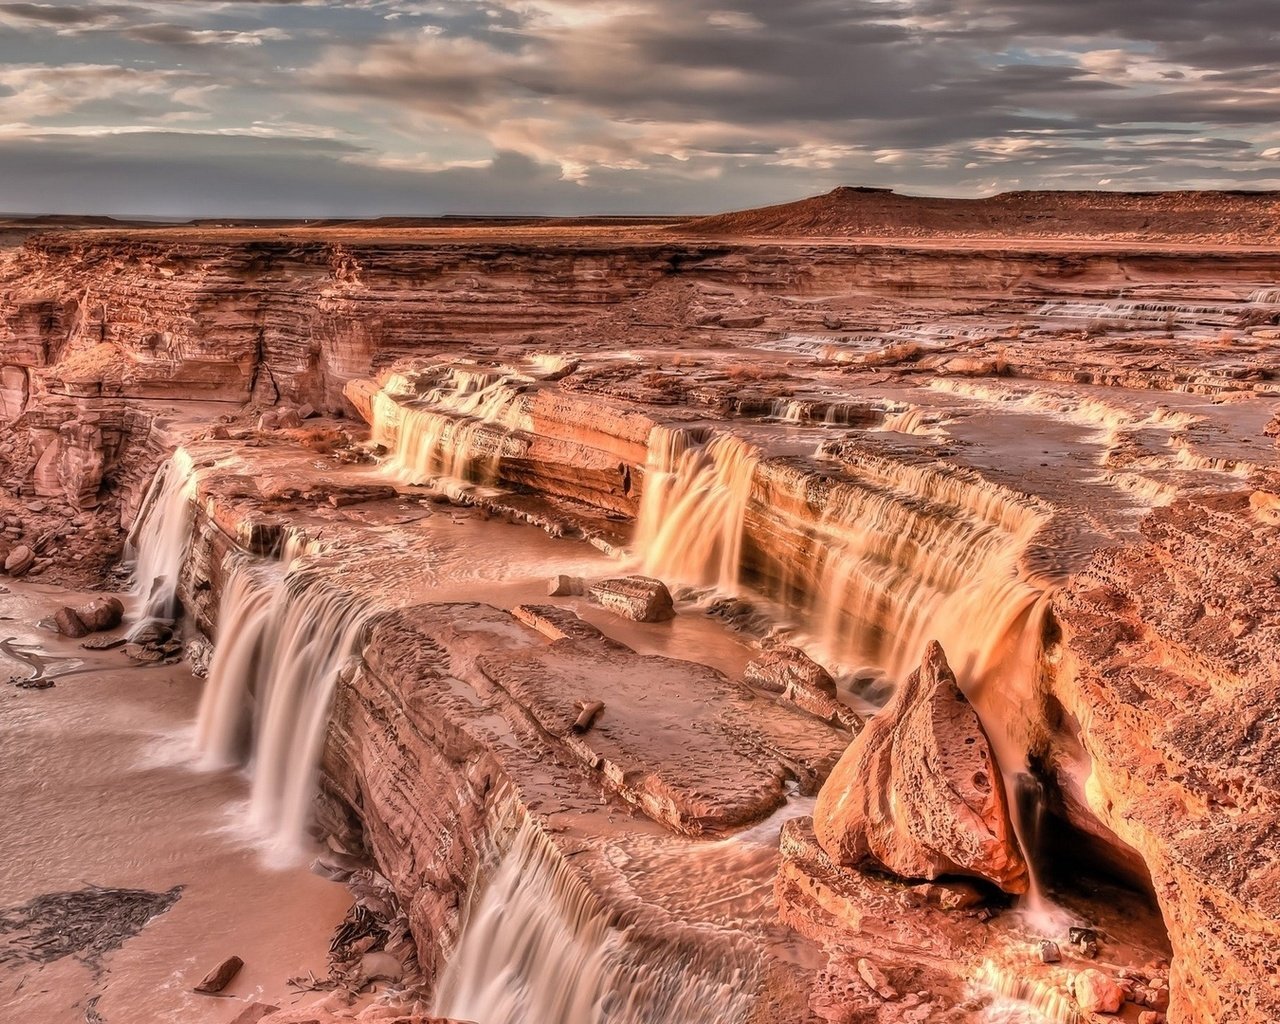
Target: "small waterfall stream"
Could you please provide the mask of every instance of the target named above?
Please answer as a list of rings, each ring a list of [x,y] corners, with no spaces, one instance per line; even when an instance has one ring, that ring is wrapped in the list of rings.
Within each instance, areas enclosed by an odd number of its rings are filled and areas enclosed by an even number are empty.
[[[493,427],[507,433],[518,426],[517,400],[523,391],[523,383],[506,374],[491,370],[454,368],[445,382],[411,404],[404,404],[405,393],[416,394],[410,382],[393,379],[373,397],[373,439],[391,450],[386,465],[390,474],[406,483],[421,484],[439,480],[449,485],[495,483],[502,444],[492,436]]]
[[[510,847],[472,898],[458,946],[442,976],[433,1012],[442,1017],[499,1024],[731,1024],[744,1018],[754,1002],[754,986],[739,965],[717,961],[703,948],[683,948],[677,943],[632,944],[599,907],[594,894],[567,865],[541,830],[526,822],[517,828]]]
[[[250,819],[254,829],[286,850],[301,845],[308,827],[334,688],[343,667],[356,652],[368,612],[340,589],[328,585],[318,569],[256,565],[245,559],[234,568],[226,586],[219,615],[219,637],[198,714],[196,744],[206,764],[220,766],[248,762],[252,773]]]
[[[656,426],[650,436],[645,482],[634,545],[646,573],[669,580],[715,586],[729,593],[737,590],[741,569],[744,519],[758,456],[755,449],[732,435],[720,434],[705,440],[687,429]]]
[[[125,562],[132,566],[132,590],[139,603],[130,635],[152,622],[172,622],[178,611],[177,588],[190,540],[196,481],[192,459],[185,449],[179,448],[155,474],[126,542]]]

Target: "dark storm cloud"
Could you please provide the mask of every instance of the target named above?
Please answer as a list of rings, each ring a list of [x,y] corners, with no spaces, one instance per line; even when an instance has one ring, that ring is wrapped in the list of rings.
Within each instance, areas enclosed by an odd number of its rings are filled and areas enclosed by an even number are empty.
[[[194,29],[189,27],[170,24],[149,24],[130,27],[121,34],[125,37],[136,42],[157,44],[165,46],[182,47],[238,45],[260,45],[267,40],[283,38],[285,34],[277,30],[242,31],[232,30]]]
[[[64,6],[23,3],[0,3],[0,15],[8,15],[12,18],[53,26],[75,26],[101,24],[129,9],[110,5],[92,6]]]
[[[4,169],[10,195],[36,181],[34,167],[60,153],[67,170],[52,174],[121,175],[117,201],[125,202],[130,176],[169,173],[192,197],[244,201],[245,188],[294,205],[344,203],[397,212],[457,209],[704,209],[788,198],[844,182],[891,184],[958,195],[1012,187],[1276,186],[1280,167],[1280,50],[1273,0],[371,0],[362,4],[140,0],[130,5],[0,4],[0,141],[18,163]],[[161,88],[136,107],[109,84],[92,85],[85,71],[63,80],[58,69],[96,67],[103,83],[113,66],[153,76],[178,71],[192,79],[166,110],[157,109]],[[190,152],[245,187],[233,197],[190,163]],[[143,148],[152,171],[129,162]]]

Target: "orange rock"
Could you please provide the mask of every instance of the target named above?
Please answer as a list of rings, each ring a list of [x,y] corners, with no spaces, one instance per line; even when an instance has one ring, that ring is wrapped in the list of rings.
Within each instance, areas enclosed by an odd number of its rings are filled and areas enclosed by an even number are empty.
[[[818,840],[832,860],[844,866],[879,865],[903,877],[932,879],[949,873],[984,877],[1010,892],[1025,892],[1028,882],[1027,866],[1013,839],[997,767],[977,715],[957,685],[940,644],[932,642],[919,669],[910,675],[887,708],[870,722],[848,748],[819,795],[813,818]]]
[[[1074,995],[1082,1010],[1088,1013],[1115,1013],[1119,1011],[1124,1001],[1124,992],[1115,981],[1100,971],[1093,969],[1086,969],[1075,976],[1072,988]]]

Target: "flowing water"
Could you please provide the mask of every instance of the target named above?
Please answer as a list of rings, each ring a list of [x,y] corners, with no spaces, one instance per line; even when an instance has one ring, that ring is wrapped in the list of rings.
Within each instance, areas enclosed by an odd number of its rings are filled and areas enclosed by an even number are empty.
[[[190,540],[196,481],[191,457],[185,449],[179,448],[154,476],[137,518],[127,540],[125,561],[132,566],[132,591],[138,602],[138,610],[134,617],[134,633],[148,623],[173,621],[178,611],[177,588]]]
[[[976,480],[902,462],[865,460],[849,478],[828,485],[817,521],[775,508],[789,531],[808,539],[803,557],[762,555],[772,563],[758,567],[765,587],[782,596],[805,621],[831,660],[843,664],[879,664],[900,680],[917,666],[929,641],[938,640],[986,728],[1011,798],[1017,777],[1027,771],[1028,720],[1050,583],[1027,577],[1019,563],[1047,518],[1033,502]],[[746,514],[760,456],[750,444],[723,433],[707,436],[679,428],[656,427],[651,435],[645,487],[633,547],[645,572],[667,580],[711,586],[726,594],[740,591]],[[1016,802],[1009,800],[1015,828],[1028,852],[1032,846]],[[1032,866],[1031,906],[1038,909],[1043,897]]]
[[[450,485],[496,483],[503,436],[519,425],[518,400],[527,384],[504,373],[476,368],[457,367],[450,371],[447,381],[411,403],[403,401],[406,394],[416,394],[411,383],[393,379],[374,396],[372,440],[388,447],[387,470],[403,483],[420,484],[441,480]]]
[[[469,907],[460,942],[441,980],[434,1011],[439,1016],[497,1024],[552,1024],[731,1024],[747,1015],[755,988],[734,964],[717,961],[704,950],[658,941],[635,944],[600,909],[592,892],[538,828],[526,823],[517,828],[511,844]]]
[[[244,559],[234,568],[226,586],[219,615],[219,637],[197,719],[196,744],[207,766],[216,767],[248,761],[252,774],[249,818],[253,828],[286,851],[302,846],[309,822],[334,686],[345,664],[356,654],[368,611],[338,587],[327,585],[322,571],[254,564]]]
[[[718,434],[707,439],[687,429],[656,426],[650,435],[644,491],[633,545],[646,573],[668,580],[713,586],[730,593],[737,591],[741,572],[744,520],[758,456],[754,448],[732,435]]]
[[[76,954],[0,957],[0,1020],[36,1024],[142,1024],[226,1024],[253,1000],[288,1007],[307,997],[288,987],[287,979],[310,970],[323,977],[330,936],[351,903],[346,889],[298,868],[274,870],[227,826],[239,816],[247,796],[244,778],[232,773],[212,777],[191,772],[186,760],[186,736],[202,685],[184,665],[138,666],[113,651],[94,651],[33,625],[53,608],[99,596],[7,579],[0,636],[41,652],[57,685],[41,691],[0,685],[0,813],[4,820],[0,874],[0,913],[44,894],[82,891],[93,885],[163,893],[181,886],[178,900],[103,958],[100,972]],[[198,995],[191,990],[215,964],[235,953],[245,965],[221,998]],[[70,948],[96,934],[87,926],[59,945]],[[1,934],[0,952],[14,952]],[[0,655],[5,670],[19,668]]]
[[[1034,674],[1048,586],[1021,573],[1018,565],[1044,520],[1035,504],[974,480],[897,462],[867,463],[827,487],[817,518],[775,508],[788,528],[808,540],[797,559],[783,554],[759,583],[788,597],[834,662],[876,662],[898,679],[915,667],[928,641],[939,639],[986,726],[1011,794],[1026,765],[1023,704],[1034,696]],[[536,827],[519,826],[486,882],[474,892],[458,949],[440,983],[437,1013],[495,1024],[520,1024],[535,1020],[629,1024],[735,1020],[751,987],[726,964],[692,965],[669,944],[652,943],[646,956],[598,907],[588,889]],[[250,818],[255,830],[289,851],[304,843],[335,684],[358,647],[371,606],[355,600],[293,544],[281,562],[240,559],[226,581],[218,621],[219,639],[198,715],[196,743],[207,766],[247,764],[251,773]],[[644,571],[661,578],[736,593],[744,586],[744,537],[761,455],[755,445],[727,433],[661,426],[652,429],[634,551]],[[391,449],[388,470],[400,480],[497,481],[502,432],[517,429],[520,384],[499,373],[456,370],[418,403],[399,402],[415,385],[393,380],[375,400],[375,435]],[[156,480],[138,535],[137,577],[162,580],[155,590],[170,602],[190,530],[190,459],[180,452]],[[1019,838],[1030,853],[1035,841],[1015,799],[1011,805]],[[805,412],[788,404],[783,419],[803,421]]]

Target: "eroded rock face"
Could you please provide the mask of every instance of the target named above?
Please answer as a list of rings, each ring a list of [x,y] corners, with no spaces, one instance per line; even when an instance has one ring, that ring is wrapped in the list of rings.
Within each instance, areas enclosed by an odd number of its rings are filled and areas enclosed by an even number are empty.
[[[825,721],[838,723],[854,731],[861,727],[861,718],[838,699],[835,681],[827,671],[799,648],[785,644],[772,644],[767,646],[744,668],[744,678],[750,683],[771,691],[780,693],[788,700]]]
[[[1174,950],[1169,1015],[1176,1024],[1280,1020],[1280,990],[1266,979],[1275,978],[1280,914],[1280,848],[1274,838],[1280,828],[1280,734],[1275,715],[1280,693],[1280,526],[1255,516],[1249,490],[1176,502],[1145,517],[1138,542],[1098,554],[1054,604],[1063,640],[1053,647],[1053,695],[1068,714],[1054,744],[1065,814],[1079,821],[1091,814],[1140,857],[1152,879]],[[1083,750],[1093,768],[1086,780],[1073,767]]]
[[[184,570],[184,601],[197,625],[212,633],[229,555],[279,558],[304,533],[364,550],[342,530],[376,520],[389,536],[410,532],[404,496],[387,485],[338,481],[318,433],[361,428],[327,421],[307,442],[297,426],[306,404],[383,421],[368,449],[394,450],[415,412],[449,412],[494,490],[466,498],[494,517],[543,526],[616,553],[641,509],[654,428],[747,437],[761,452],[744,499],[740,602],[767,597],[805,613],[841,653],[830,661],[881,670],[874,692],[855,692],[873,702],[918,662],[947,598],[982,573],[1004,586],[950,614],[949,656],[976,701],[987,637],[996,663],[1055,619],[1062,636],[1002,707],[1023,719],[1049,776],[1054,811],[1119,871],[1152,881],[1176,951],[1171,1017],[1180,1024],[1260,1024],[1280,1017],[1268,979],[1276,974],[1276,331],[1254,330],[1279,302],[1248,296],[1274,274],[1274,255],[803,243],[793,247],[676,240],[596,244],[172,237],[40,239],[0,261],[0,464],[17,497],[131,521],[149,474],[178,435],[152,428],[156,400],[217,399],[225,404],[191,413],[211,462],[241,444],[266,463],[289,445],[309,453],[260,473],[235,464],[201,490],[198,540]],[[789,783],[812,788],[857,728],[833,680],[797,648],[757,657],[740,687],[741,665],[715,672],[698,649],[663,648],[664,659],[611,642],[600,630],[640,628],[573,603],[576,574],[552,590],[555,606],[530,591],[495,608],[440,602],[396,614],[380,624],[366,666],[342,681],[326,750],[326,783],[361,820],[368,845],[408,903],[423,959],[443,960],[456,937],[459,904],[508,812],[541,818],[597,892],[631,893],[620,913],[646,908],[651,843],[735,829],[781,808]],[[916,879],[963,872],[1015,889],[1022,883],[994,768],[972,711],[934,651],[896,702],[858,739],[819,805],[820,836],[791,822],[784,833],[779,902],[784,921],[817,944],[842,946],[828,973],[889,1022],[909,1009],[881,999],[858,964],[892,943],[887,981],[904,994],[919,985],[958,1008],[990,941],[974,882],[920,885],[848,865],[883,866]],[[506,377],[518,392],[493,418],[428,397],[458,375]],[[43,573],[54,512],[0,541],[15,570]],[[626,882],[602,885],[621,821],[629,828]],[[1090,339],[1085,318],[1118,319],[1117,339]],[[1186,486],[1215,496],[1149,512]],[[850,1019],[835,982],[817,1002]],[[651,629],[670,643],[698,614]],[[671,901],[655,930],[696,910]],[[388,404],[385,376],[413,384]],[[977,620],[1008,600],[1010,622]],[[758,1019],[794,1019],[761,1002]]]
[[[814,816],[817,839],[835,863],[851,867],[879,866],[905,878],[932,879],[953,873],[985,878],[1011,893],[1025,892],[1028,884],[1027,867],[1013,837],[997,766],[978,717],[960,689],[939,644],[930,643],[921,667],[910,675],[887,708],[871,720],[847,750],[820,793]]]

